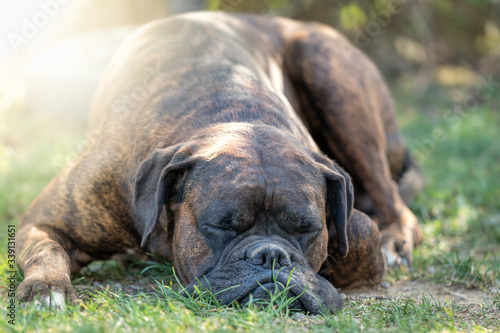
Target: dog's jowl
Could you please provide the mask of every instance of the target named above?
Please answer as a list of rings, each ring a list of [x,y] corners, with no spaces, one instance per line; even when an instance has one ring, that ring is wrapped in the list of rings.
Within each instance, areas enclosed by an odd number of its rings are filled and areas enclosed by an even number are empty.
[[[62,307],[67,299],[75,303],[77,296],[70,280],[71,273],[97,259],[106,259],[130,249],[147,251],[170,261],[183,284],[191,291],[199,283],[208,284],[223,304],[265,297],[276,281],[286,284],[292,270],[290,297],[302,295],[291,305],[310,313],[337,312],[343,305],[336,288],[379,283],[384,276],[387,263],[411,265],[413,248],[423,240],[417,220],[407,207],[400,193],[413,193],[421,182],[408,180],[407,174],[419,175],[396,126],[391,97],[381,75],[370,61],[335,30],[323,25],[268,17],[214,13],[191,13],[154,22],[140,29],[119,49],[103,78],[93,104],[90,127],[98,133],[71,165],[55,178],[33,203],[23,218],[18,233],[18,253],[23,253],[20,264],[25,276],[18,293],[23,300],[32,300],[37,294],[48,304]],[[116,101],[138,88],[142,87],[140,103],[116,109]]]

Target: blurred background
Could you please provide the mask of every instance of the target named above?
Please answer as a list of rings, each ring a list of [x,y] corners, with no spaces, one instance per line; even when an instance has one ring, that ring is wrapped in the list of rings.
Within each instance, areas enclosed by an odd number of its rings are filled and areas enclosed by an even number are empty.
[[[0,213],[1,223],[17,223],[31,201],[61,169],[73,160],[90,135],[86,129],[86,120],[93,93],[110,58],[123,40],[138,26],[149,21],[183,12],[202,9],[235,12],[260,13],[322,22],[343,32],[353,44],[367,54],[381,70],[394,95],[400,127],[417,160],[422,166],[427,182],[426,188],[411,207],[423,223],[429,248],[437,244],[443,250],[459,249],[469,234],[468,241],[482,244],[481,252],[472,246],[464,247],[469,251],[485,253],[498,250],[500,239],[500,131],[500,0],[267,0],[0,0]],[[439,234],[448,236],[448,242],[441,241]]]
[[[435,1],[427,0],[377,0],[373,1],[315,0],[116,0],[34,0],[12,1],[2,0],[0,7],[1,40],[0,45],[0,106],[4,109],[24,95],[28,111],[48,113],[79,120],[85,119],[90,98],[109,58],[118,46],[135,27],[146,22],[182,12],[205,9],[238,12],[262,13],[323,22],[340,30],[358,47],[372,58],[390,82],[409,85],[421,96],[435,92],[436,86],[447,87],[453,102],[465,98],[463,88],[476,87],[481,77],[498,76],[500,59],[500,0]],[[57,97],[50,91],[57,91]]]
[[[408,85],[422,96],[435,92],[436,86],[448,88],[451,101],[458,102],[465,98],[464,88],[473,88],[480,84],[481,78],[498,77],[500,58],[500,0],[464,0],[460,1],[402,0],[349,1],[345,0],[166,0],[30,0],[14,1],[2,0],[0,7],[0,108],[8,108],[20,98],[25,98],[26,107],[29,112],[54,114],[72,119],[84,120],[93,91],[110,57],[126,36],[137,26],[146,22],[182,12],[207,9],[234,12],[262,13],[322,22],[338,29],[373,59],[389,82]]]

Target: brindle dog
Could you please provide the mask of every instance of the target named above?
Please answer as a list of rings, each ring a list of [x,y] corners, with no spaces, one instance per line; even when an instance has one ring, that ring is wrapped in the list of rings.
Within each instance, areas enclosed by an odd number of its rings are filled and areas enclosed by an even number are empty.
[[[182,283],[192,290],[197,283],[208,283],[214,293],[239,285],[217,295],[224,304],[234,301],[244,304],[251,293],[254,298],[266,297],[265,288],[274,288],[272,267],[278,282],[285,282],[293,268],[291,296],[306,292],[292,305],[310,313],[337,312],[343,304],[335,288],[380,282],[386,272],[386,260],[411,265],[412,249],[423,240],[417,220],[404,203],[398,191],[398,180],[405,193],[418,187],[417,173],[397,128],[390,94],[380,74],[372,63],[335,30],[321,24],[303,23],[281,18],[217,13],[191,13],[151,23],[133,34],[118,51],[105,74],[94,102],[91,123],[93,137],[74,162],[58,175],[33,203],[20,223],[18,249],[23,255],[19,263],[26,277],[19,287],[20,299],[31,300],[38,294],[48,305],[63,306],[66,298],[78,300],[69,275],[94,260],[109,258],[128,249],[143,250],[171,261]]]

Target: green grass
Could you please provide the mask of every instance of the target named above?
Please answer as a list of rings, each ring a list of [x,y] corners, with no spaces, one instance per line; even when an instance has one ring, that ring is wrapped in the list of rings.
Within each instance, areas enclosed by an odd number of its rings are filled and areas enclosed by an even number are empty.
[[[290,311],[284,292],[275,292],[269,301],[254,300],[249,306],[243,308],[220,306],[208,289],[190,297],[182,296],[172,268],[167,264],[152,262],[133,262],[127,266],[111,261],[94,263],[73,277],[73,282],[85,303],[76,307],[70,306],[64,311],[42,311],[32,304],[17,308],[16,327],[9,325],[2,311],[0,331],[96,332],[205,331],[278,331],[349,332],[406,331],[411,332],[500,330],[500,199],[500,129],[499,98],[486,100],[477,110],[472,110],[455,126],[446,121],[445,115],[453,106],[445,90],[435,89],[419,97],[404,87],[395,91],[400,126],[412,150],[418,153],[427,186],[410,206],[422,223],[426,241],[414,253],[414,269],[410,271],[391,270],[386,279],[394,284],[404,281],[426,281],[444,288],[461,288],[485,296],[483,301],[470,304],[438,299],[425,289],[418,297],[373,297],[363,294],[348,297],[341,313],[335,316],[306,316]],[[6,230],[7,224],[16,224],[30,203],[64,165],[74,157],[85,136],[82,128],[67,125],[54,127],[49,120],[34,119],[18,112],[20,108],[15,106],[0,113],[0,230]],[[6,263],[2,256],[0,263],[0,284],[5,284]],[[443,140],[434,140],[431,133],[439,128],[447,137]],[[0,255],[6,252],[7,239],[0,236]],[[434,141],[432,151],[424,151],[427,138]],[[3,291],[0,295],[3,312],[6,296]]]
[[[465,110],[464,115],[458,122],[449,122],[446,117],[453,108],[453,103],[439,100],[440,95],[431,98],[427,103],[432,103],[433,111],[424,111],[430,106],[423,103],[419,106],[411,95],[404,98],[415,103],[400,111],[400,122],[410,147],[418,154],[426,153],[421,157],[421,164],[426,180],[426,187],[411,206],[423,225],[426,241],[416,253],[415,261],[416,275],[427,266],[433,266],[438,270],[431,278],[441,283],[460,285],[470,288],[488,289],[497,284],[500,279],[500,203],[498,197],[500,185],[500,141],[494,138],[500,137],[500,117],[497,111],[499,103],[498,98],[486,99],[479,108]],[[437,140],[432,138],[432,133],[437,129],[445,135],[443,139]],[[434,144],[433,149],[425,148],[430,146],[428,139],[432,140]]]

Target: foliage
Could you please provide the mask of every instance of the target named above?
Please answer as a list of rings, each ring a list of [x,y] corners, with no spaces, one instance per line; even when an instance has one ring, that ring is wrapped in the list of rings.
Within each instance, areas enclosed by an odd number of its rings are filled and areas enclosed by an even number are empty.
[[[229,11],[237,11],[253,13],[269,13],[304,20],[318,21],[334,27],[345,33],[356,46],[369,54],[388,76],[396,76],[402,73],[422,74],[425,80],[424,84],[428,84],[435,70],[444,65],[461,68],[484,75],[500,75],[500,2],[495,0],[468,0],[464,1],[444,0],[437,1],[427,0],[372,0],[257,0],[253,1],[235,0],[209,0],[208,8]],[[451,84],[461,82],[454,80]]]

